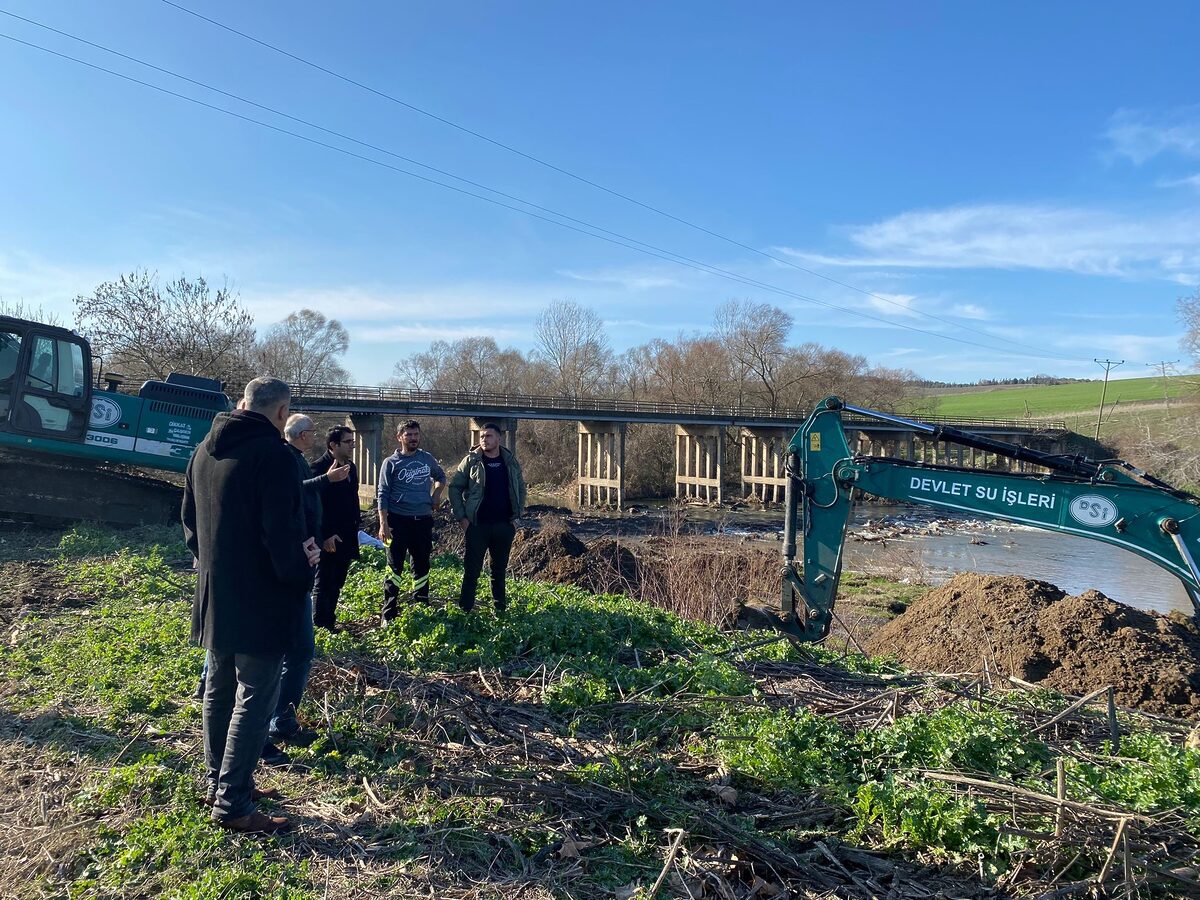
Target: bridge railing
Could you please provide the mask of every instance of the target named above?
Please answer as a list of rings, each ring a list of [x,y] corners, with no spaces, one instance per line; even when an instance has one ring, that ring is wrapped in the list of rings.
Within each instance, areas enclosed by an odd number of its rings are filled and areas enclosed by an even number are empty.
[[[774,420],[798,425],[808,417],[812,409],[783,410],[756,406],[721,406],[708,404],[659,401],[586,398],[469,391],[441,391],[388,387],[311,384],[293,391],[293,402],[300,406],[306,402],[333,405],[337,403],[415,405],[454,408],[470,415],[472,409],[561,411],[586,417],[586,413],[676,416],[710,416],[736,421],[755,421]],[[963,416],[921,416],[920,421],[932,424],[984,427],[995,429],[1011,428],[1015,431],[1066,431],[1065,422],[1059,420],[986,418]],[[847,424],[865,424],[875,420],[848,414],[844,417]]]

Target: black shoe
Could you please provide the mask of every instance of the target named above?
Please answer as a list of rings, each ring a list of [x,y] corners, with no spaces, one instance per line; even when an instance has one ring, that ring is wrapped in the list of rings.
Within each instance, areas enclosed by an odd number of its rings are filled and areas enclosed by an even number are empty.
[[[464,613],[468,613],[472,612],[474,605],[474,601],[468,602],[460,598],[458,602],[459,607]]]
[[[263,763],[272,766],[288,765],[291,761],[287,752],[273,743],[267,742],[264,746],[260,756]]]
[[[320,736],[319,733],[311,729],[299,728],[296,731],[284,734],[273,732],[269,733],[268,737],[270,742],[279,742],[298,747],[306,747],[311,745]]]
[[[286,832],[292,829],[292,824],[287,818],[278,816],[269,816],[256,810],[248,815],[233,819],[215,819],[217,825],[228,830],[242,833],[255,834],[272,834]]]
[[[342,627],[335,624],[314,623],[314,627],[322,628],[330,632],[330,634],[340,634],[346,630]]]
[[[499,615],[503,614],[506,610],[508,605],[506,597],[499,597],[494,599],[494,605],[496,614]]]

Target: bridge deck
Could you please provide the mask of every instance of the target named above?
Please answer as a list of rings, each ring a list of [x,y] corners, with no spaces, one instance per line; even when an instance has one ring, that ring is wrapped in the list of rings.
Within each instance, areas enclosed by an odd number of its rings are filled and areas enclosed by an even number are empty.
[[[809,411],[784,412],[758,407],[723,407],[671,402],[553,397],[504,393],[425,391],[399,388],[333,385],[311,385],[294,391],[291,405],[297,411],[395,415],[400,416],[433,415],[577,421],[601,421],[688,425],[717,425],[774,428],[796,428],[807,418]],[[1023,434],[1049,434],[1066,432],[1065,422],[1055,420],[978,418],[955,416],[927,416],[920,419],[930,424],[950,425],[986,433]],[[848,414],[843,418],[849,427],[875,432],[903,432],[904,427]]]

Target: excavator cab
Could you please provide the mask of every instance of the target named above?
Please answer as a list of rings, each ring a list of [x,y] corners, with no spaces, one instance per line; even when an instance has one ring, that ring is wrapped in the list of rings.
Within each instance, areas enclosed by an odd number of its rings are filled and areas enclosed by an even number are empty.
[[[91,355],[87,341],[69,330],[0,315],[0,432],[68,442],[81,442],[85,439],[91,403]]]

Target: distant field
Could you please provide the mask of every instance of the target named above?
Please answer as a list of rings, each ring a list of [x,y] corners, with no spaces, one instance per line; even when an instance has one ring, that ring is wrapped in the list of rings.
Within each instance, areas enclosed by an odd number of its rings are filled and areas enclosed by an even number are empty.
[[[1069,384],[979,388],[966,392],[957,388],[955,393],[943,395],[929,395],[913,401],[914,407],[931,414],[998,418],[1061,417],[1097,409],[1101,401],[1102,381]],[[1200,376],[1186,375],[1166,378],[1150,377],[1110,381],[1104,405],[1155,402],[1163,402],[1165,395],[1174,398],[1196,394]]]

